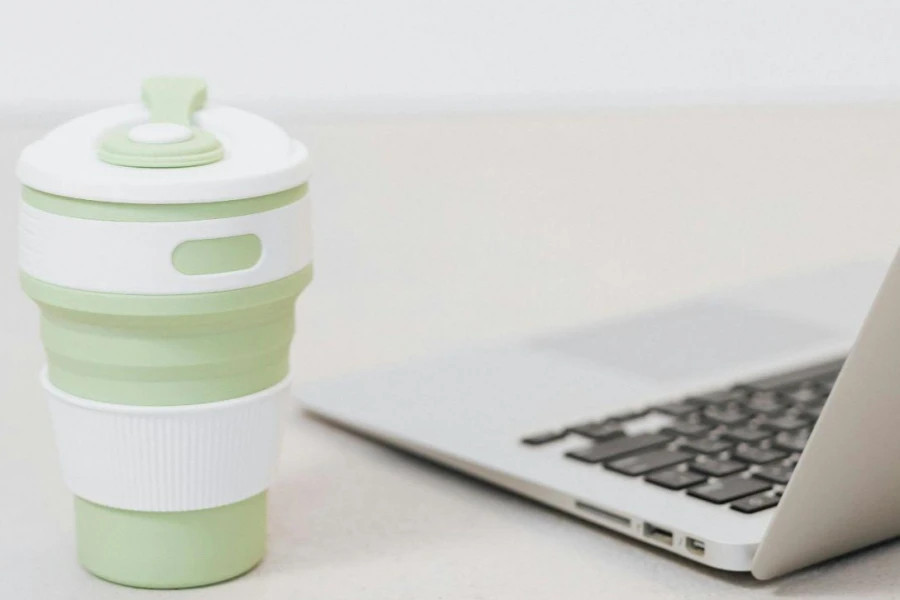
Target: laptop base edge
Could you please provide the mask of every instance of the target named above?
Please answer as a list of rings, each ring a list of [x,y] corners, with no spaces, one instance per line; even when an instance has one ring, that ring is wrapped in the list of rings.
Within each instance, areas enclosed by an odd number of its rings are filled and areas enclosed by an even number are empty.
[[[639,515],[605,509],[600,503],[588,498],[578,498],[511,474],[502,472],[438,450],[368,427],[364,427],[321,413],[310,407],[302,406],[304,413],[322,422],[348,430],[372,440],[424,459],[457,472],[493,485],[569,515],[668,552],[691,562],[715,569],[749,574],[758,543],[729,544],[694,536],[691,532],[663,529],[645,520]]]

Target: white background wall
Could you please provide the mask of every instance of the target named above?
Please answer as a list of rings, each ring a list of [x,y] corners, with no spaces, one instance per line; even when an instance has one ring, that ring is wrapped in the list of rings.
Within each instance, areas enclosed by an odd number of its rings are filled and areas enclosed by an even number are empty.
[[[0,24],[0,110],[13,113],[78,108],[131,99],[142,76],[157,73],[198,73],[210,80],[216,97],[247,106],[325,111],[411,111],[440,109],[573,107],[609,104],[755,101],[776,102],[900,98],[900,2],[888,0],[451,0],[317,0],[141,0],[2,0],[7,6]]]

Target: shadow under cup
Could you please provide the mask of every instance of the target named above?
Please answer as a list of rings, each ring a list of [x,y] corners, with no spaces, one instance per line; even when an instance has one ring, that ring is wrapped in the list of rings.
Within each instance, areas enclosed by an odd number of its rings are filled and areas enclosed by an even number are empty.
[[[262,285],[221,292],[153,296],[86,292],[49,284],[22,274],[22,288],[41,308],[41,335],[48,359],[48,381],[64,392],[93,401],[142,406],[170,406],[216,402],[253,394],[279,384],[289,373],[289,351],[294,329],[294,303],[312,277],[312,265],[293,275]],[[264,557],[266,532],[266,492],[233,504],[186,512],[145,512],[116,509],[75,497],[75,520],[79,560],[85,568],[102,578],[130,586],[154,588],[183,588],[209,584],[233,578],[253,568]]]

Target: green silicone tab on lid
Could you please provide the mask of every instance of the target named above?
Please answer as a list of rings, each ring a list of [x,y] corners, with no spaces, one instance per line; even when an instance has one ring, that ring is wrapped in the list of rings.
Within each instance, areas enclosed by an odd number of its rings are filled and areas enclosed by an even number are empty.
[[[193,113],[203,107],[207,98],[207,91],[205,81],[197,78],[157,77],[144,80],[142,87],[142,98],[144,103],[150,111],[150,122],[155,123],[173,123],[190,127]]]
[[[204,106],[206,99],[206,84],[198,78],[157,77],[144,80],[142,98],[150,112],[149,123],[113,129],[104,136],[98,152],[100,159],[108,163],[121,166],[152,168],[168,168],[198,166],[212,163],[222,159],[224,151],[218,139],[207,131],[192,124],[193,113]]]

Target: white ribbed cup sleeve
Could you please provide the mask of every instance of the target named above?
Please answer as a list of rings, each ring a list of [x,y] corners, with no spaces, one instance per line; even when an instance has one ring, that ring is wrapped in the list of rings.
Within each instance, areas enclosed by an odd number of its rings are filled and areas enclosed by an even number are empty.
[[[42,379],[49,403],[64,480],[74,494],[98,504],[123,509],[153,512],[171,512],[203,509],[235,503],[260,493],[269,487],[277,466],[285,410],[288,404],[290,377],[262,392],[230,400],[191,405],[164,407],[128,406],[88,400],[67,394],[50,383],[45,370]]]

